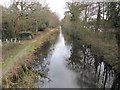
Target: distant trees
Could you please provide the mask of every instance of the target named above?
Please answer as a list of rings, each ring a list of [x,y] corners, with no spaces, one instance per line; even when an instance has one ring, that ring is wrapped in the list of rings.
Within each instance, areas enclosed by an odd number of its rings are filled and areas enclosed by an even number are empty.
[[[13,38],[15,38],[13,39],[17,38],[18,34],[21,32],[25,31],[29,31],[33,33],[37,32],[38,31],[42,31],[46,29],[44,28],[51,27],[57,27],[59,24],[59,19],[57,15],[51,11],[50,11],[48,7],[46,6],[43,7],[39,2],[29,2],[29,3],[25,1],[20,1],[16,2],[18,1],[14,2],[7,8],[2,6],[1,5],[2,9],[2,38],[3,40]]]
[[[71,34],[74,40],[76,39],[78,31],[78,28],[77,23],[78,25],[80,18],[79,20],[81,9],[78,2],[74,2],[72,3],[68,3],[68,7],[69,11],[66,13],[69,13],[70,17],[71,27],[73,32]]]
[[[66,12],[70,14],[66,14],[68,17],[68,15],[71,16],[71,20],[70,18],[71,23],[77,26],[78,26],[79,30],[81,28],[83,28],[98,32],[100,31],[100,32],[104,31],[102,32],[109,32],[110,30],[114,31],[116,26],[117,27],[118,27],[120,23],[119,17],[120,13],[118,12],[120,12],[119,7],[120,9],[119,4],[120,2],[97,2],[93,3],[85,2],[87,3],[83,2],[80,2],[76,0],[75,2],[69,3],[68,4],[68,10],[70,11]],[[66,16],[65,17],[62,21],[66,20]],[[76,28],[75,26],[74,29]],[[72,23],[73,22],[75,23]]]

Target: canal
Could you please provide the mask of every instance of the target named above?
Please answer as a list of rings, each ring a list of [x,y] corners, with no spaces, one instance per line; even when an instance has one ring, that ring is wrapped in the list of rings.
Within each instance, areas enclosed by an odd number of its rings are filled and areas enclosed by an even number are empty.
[[[36,53],[39,55],[36,57],[40,58],[34,64],[34,70],[35,70],[39,73],[36,79],[35,86],[37,88],[109,88],[112,86],[115,75],[114,71],[103,61],[101,56],[101,58],[99,58],[91,52],[90,47],[90,46],[85,45],[81,45],[81,49],[79,50],[79,54],[74,53],[72,52],[73,44],[69,44],[66,42],[62,33],[62,31],[61,29],[58,37],[54,44],[51,44],[53,45],[46,44],[50,46],[46,47],[45,46],[41,52]],[[74,54],[78,55],[74,57]]]

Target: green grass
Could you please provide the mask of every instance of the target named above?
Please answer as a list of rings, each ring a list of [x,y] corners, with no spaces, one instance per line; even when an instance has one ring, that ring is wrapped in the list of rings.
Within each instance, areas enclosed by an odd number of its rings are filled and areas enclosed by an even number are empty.
[[[34,51],[34,45],[32,44],[26,45],[28,44],[23,44],[25,45],[22,45],[15,49],[11,55],[6,59],[2,62],[2,68],[4,68],[12,59],[13,61],[13,59],[21,50],[25,49],[24,52],[24,54],[21,58],[27,55],[31,52]]]
[[[12,47],[11,46],[10,47],[8,46],[6,47],[3,50],[4,53],[6,53],[6,56],[7,58],[3,59],[3,61],[2,61],[2,65],[0,65],[0,69],[5,67],[10,61],[13,60],[14,57],[22,50],[26,48],[28,49],[24,51],[27,53],[24,56],[30,51],[33,51],[34,50],[34,46],[33,43],[30,43],[28,44],[28,43],[25,43],[25,44],[14,44]],[[8,52],[8,49],[9,49],[9,52]],[[10,53],[10,52],[12,52]],[[15,46],[15,47],[14,47]],[[27,47],[28,47],[28,48]],[[11,49],[10,48],[11,48]],[[7,52],[7,53],[6,53]],[[8,56],[9,55],[9,56]]]
[[[48,38],[46,37],[45,37],[42,39],[41,40],[38,36],[38,38],[30,40],[28,40],[21,42],[23,44],[17,44],[19,43],[14,44],[10,45],[12,44],[5,45],[7,44],[3,44],[3,55],[5,56],[2,61],[2,64],[0,65],[0,69],[6,67],[9,63],[10,61],[14,59],[14,58],[20,51],[24,50],[23,53],[24,53],[20,58],[20,59],[28,55],[32,52],[33,52],[37,45],[38,45],[44,41],[44,40]],[[45,34],[47,33],[45,32],[44,32]]]
[[[24,49],[26,45],[19,45],[21,46],[17,46],[12,52],[10,56],[3,60],[2,64],[2,68],[4,68],[9,62],[10,61],[19,53],[20,50],[21,52],[21,49]]]

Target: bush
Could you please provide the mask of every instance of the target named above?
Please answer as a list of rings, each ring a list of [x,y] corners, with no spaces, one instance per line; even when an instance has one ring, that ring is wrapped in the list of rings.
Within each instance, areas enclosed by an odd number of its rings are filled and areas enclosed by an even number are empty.
[[[25,30],[24,32],[20,32],[18,35],[18,38],[21,39],[33,39],[33,35],[32,32],[27,31],[27,33]]]

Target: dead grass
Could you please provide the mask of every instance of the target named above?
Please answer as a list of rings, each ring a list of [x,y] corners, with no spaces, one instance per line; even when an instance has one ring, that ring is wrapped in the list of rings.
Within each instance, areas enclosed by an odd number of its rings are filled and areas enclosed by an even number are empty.
[[[8,62],[12,60],[19,52],[28,46],[30,46],[28,49],[28,51],[26,53],[33,51],[36,47],[37,46],[38,46],[44,42],[44,40],[46,40],[49,36],[51,34],[55,32],[57,30],[48,30],[44,32],[39,32],[35,38],[31,40],[27,40],[21,41],[20,45],[19,43],[9,45],[5,44],[3,44],[2,52],[3,62],[2,60],[3,65],[3,69],[5,65],[6,66]]]
[[[113,66],[113,68],[117,69],[116,68],[118,67],[116,63],[117,61],[117,46],[116,41],[114,36],[110,37],[110,35],[108,38],[109,32],[107,35],[102,32],[94,32],[86,30],[82,30],[84,31],[80,31],[80,35],[81,39],[83,42],[84,43],[92,45],[92,48],[93,52],[94,52],[98,55],[104,56],[104,60],[109,63],[109,64]]]
[[[3,60],[3,64],[6,60],[6,64],[3,68],[3,73],[2,71],[3,77],[2,79],[4,79],[9,76],[12,76],[14,74],[15,74],[19,71],[19,67],[20,69],[22,65],[26,67],[28,67],[32,61],[33,59],[34,61],[34,55],[35,49],[36,49],[42,45],[46,40],[52,40],[53,38],[53,41],[56,37],[58,30],[54,29],[52,30],[47,31],[40,33],[38,33],[38,34],[34,39],[30,40],[26,40],[22,41],[20,45],[19,45],[14,48],[13,48],[9,50],[13,51],[19,48],[19,50],[18,49],[15,53],[14,51],[11,55],[13,56],[11,59],[11,56],[7,57],[7,58],[4,62]],[[31,78],[32,78],[31,75],[27,77],[26,73],[25,76],[24,75],[23,80],[25,81],[21,82],[23,85],[28,85],[29,88],[31,86],[31,82],[33,85],[33,81],[32,83]],[[22,49],[21,57],[14,58],[20,53],[18,52],[21,52]],[[22,50],[25,48],[28,47],[27,49],[28,50],[24,49],[26,50]],[[6,72],[5,74],[4,69],[4,67]],[[9,64],[12,62],[12,65]],[[20,83],[19,81],[18,83],[20,84]],[[19,47],[24,47],[22,48]],[[12,73],[12,75],[11,74],[9,73]],[[32,77],[34,74],[33,72],[33,74]],[[27,46],[31,46],[29,47]],[[9,57],[9,61],[8,59]]]

